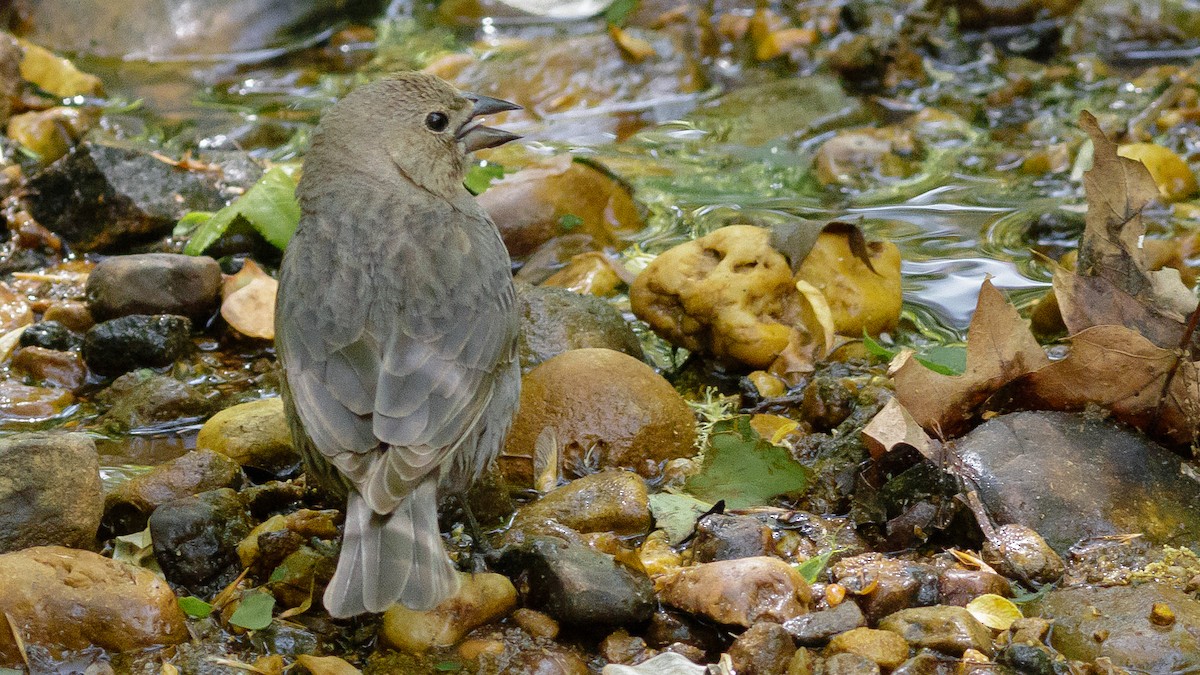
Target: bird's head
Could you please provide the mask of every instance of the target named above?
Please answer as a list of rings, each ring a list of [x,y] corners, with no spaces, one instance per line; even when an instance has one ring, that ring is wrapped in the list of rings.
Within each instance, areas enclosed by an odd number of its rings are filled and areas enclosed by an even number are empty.
[[[360,86],[326,113],[317,132],[309,158],[327,156],[331,153],[347,153],[342,159],[361,163],[361,168],[380,177],[393,171],[417,186],[452,201],[462,195],[467,153],[500,145],[520,137],[515,134],[481,125],[480,117],[521,108],[514,104],[494,98],[461,92],[436,76],[418,72],[407,72]],[[327,162],[309,161],[305,166],[330,164],[345,166],[345,161]]]

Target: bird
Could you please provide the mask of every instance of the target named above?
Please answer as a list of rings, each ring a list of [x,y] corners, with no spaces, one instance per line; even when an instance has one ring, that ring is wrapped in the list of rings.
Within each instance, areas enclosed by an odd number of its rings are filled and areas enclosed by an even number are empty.
[[[326,609],[335,619],[380,612],[397,602],[417,611],[433,608],[456,592],[460,579],[442,544],[437,508],[439,494],[463,494],[497,456],[517,408],[520,384],[517,345],[518,318],[509,256],[496,226],[463,184],[469,152],[514,141],[519,135],[482,125],[480,117],[520,108],[496,98],[462,92],[434,75],[405,71],[359,86],[323,114],[305,157],[297,190],[302,216],[281,262],[276,314],[276,354],[281,367],[281,392],[290,433],[303,459],[307,480],[334,498],[346,499],[344,533],[336,570],[322,597]]]

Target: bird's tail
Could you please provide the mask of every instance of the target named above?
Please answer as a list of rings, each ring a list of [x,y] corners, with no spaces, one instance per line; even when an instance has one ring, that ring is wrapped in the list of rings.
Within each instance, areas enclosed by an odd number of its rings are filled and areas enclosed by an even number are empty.
[[[349,494],[342,547],[336,571],[323,596],[325,606],[331,616],[342,618],[369,612],[381,612],[397,601],[410,608],[420,610],[431,609],[456,592],[459,580],[442,544],[437,516],[437,480],[432,478],[421,483],[388,514],[376,514],[357,491],[351,490]]]

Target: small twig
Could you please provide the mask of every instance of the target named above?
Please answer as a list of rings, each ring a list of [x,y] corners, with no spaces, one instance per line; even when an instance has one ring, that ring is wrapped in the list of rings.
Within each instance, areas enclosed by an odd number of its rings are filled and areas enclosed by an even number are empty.
[[[5,611],[4,616],[7,622],[21,658],[25,665],[27,670],[32,671],[24,640],[22,638],[16,624],[9,613]]]

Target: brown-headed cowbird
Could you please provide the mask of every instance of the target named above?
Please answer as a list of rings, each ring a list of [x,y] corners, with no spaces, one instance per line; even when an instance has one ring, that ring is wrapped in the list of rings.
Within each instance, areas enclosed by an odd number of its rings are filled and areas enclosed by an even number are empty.
[[[335,618],[382,611],[397,600],[412,609],[430,609],[455,592],[458,578],[441,542],[437,512],[439,489],[461,491],[496,457],[516,409],[520,380],[516,352],[517,320],[509,257],[494,224],[463,186],[467,152],[511,141],[518,136],[480,125],[477,116],[518,108],[501,100],[461,93],[435,76],[407,72],[355,89],[323,116],[305,160],[297,192],[303,215],[282,264],[276,318],[276,343],[284,374],[282,392],[293,438],[302,452],[309,481],[347,499],[344,538],[336,572],[324,595],[324,605]]]

